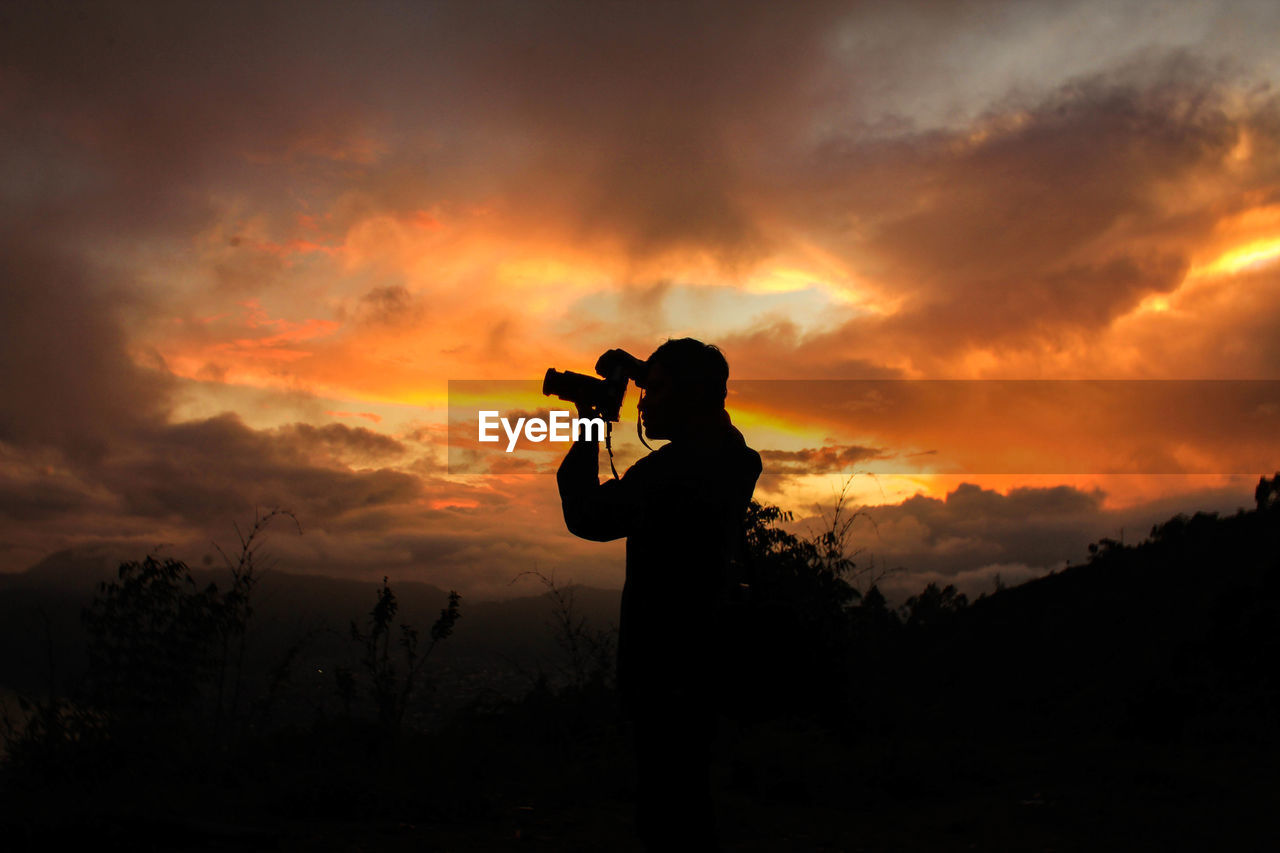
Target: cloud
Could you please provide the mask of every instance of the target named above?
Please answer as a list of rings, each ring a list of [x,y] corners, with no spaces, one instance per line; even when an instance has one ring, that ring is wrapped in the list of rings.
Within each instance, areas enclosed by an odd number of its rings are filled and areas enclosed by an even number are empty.
[[[547,365],[582,369],[613,345],[644,354],[670,334],[715,335],[739,378],[1276,376],[1280,291],[1274,265],[1231,270],[1214,264],[1239,246],[1280,233],[1264,213],[1280,204],[1280,105],[1257,81],[1273,75],[1274,3],[1164,10],[1138,3],[725,3],[593,5],[511,4],[8,4],[0,14],[0,226],[0,442],[5,543],[22,551],[107,537],[198,542],[258,505],[291,505],[309,534],[284,546],[304,566],[345,574],[393,568],[497,582],[510,564],[570,562],[589,579],[616,580],[620,553],[581,546],[559,530],[547,477],[447,478],[440,470],[440,431],[403,426],[453,378],[537,376]],[[1057,496],[1051,513],[1026,495],[978,490],[886,512],[906,554],[931,572],[1038,565],[1107,513]],[[912,425],[892,412],[825,411],[818,401],[784,393],[762,410],[778,428],[812,432],[767,452],[781,471],[819,473],[897,453],[948,449],[945,408],[932,411],[942,427]],[[323,422],[324,411],[366,414],[376,430]],[[998,440],[977,430],[955,441],[975,453]],[[1022,511],[1041,543],[1016,528]]]
[[[114,445],[106,456],[68,465],[55,449],[39,453],[11,450],[0,483],[0,515],[9,530],[1,556],[7,570],[23,569],[54,549],[91,548],[106,541],[143,555],[163,543],[178,557],[197,562],[214,541],[226,543],[236,522],[243,527],[256,511],[279,507],[294,512],[304,531],[302,537],[272,535],[269,550],[285,570],[373,578],[387,574],[500,595],[511,576],[534,565],[575,567],[580,579],[607,586],[619,583],[618,561],[596,548],[595,556],[539,511],[554,494],[554,482],[545,477],[505,479],[496,475],[471,482],[441,479],[438,466],[358,467],[354,465],[403,457],[404,444],[368,430],[335,423],[320,427],[301,424],[255,431],[231,413],[216,417],[148,427],[144,438],[127,445]]]
[[[416,325],[420,323],[425,313],[425,307],[404,285],[388,285],[373,288],[360,297],[355,313],[358,322],[374,325]]]
[[[393,438],[363,427],[352,427],[339,423],[318,426],[302,423],[297,423],[275,430],[283,442],[313,457],[318,454],[339,463],[362,465],[377,461],[396,460],[406,452],[405,446]]]
[[[888,458],[883,448],[855,446],[827,446],[820,448],[809,448],[797,451],[790,451],[763,449],[759,451],[766,469],[771,476],[805,474],[849,473],[860,463],[867,460]]]
[[[136,365],[126,352],[126,338],[119,324],[120,307],[86,264],[44,245],[44,234],[18,226],[0,244],[0,441],[23,447],[54,446],[75,457],[101,456],[112,442],[122,439],[165,411],[169,384],[163,375]]]
[[[1242,6],[1226,43],[1197,14],[1150,17],[1132,3],[1109,12],[1191,48],[1141,51],[1083,2],[1063,11],[983,2],[986,35],[945,5],[921,3],[890,12],[845,5],[707,4],[688,8],[646,7],[587,14],[574,4],[505,5],[482,14],[449,4],[427,10],[279,4],[243,28],[234,3],[204,10],[134,7],[58,12],[20,9],[9,110],[38,116],[39,139],[16,139],[52,185],[57,174],[88,176],[35,198],[121,240],[198,232],[209,238],[208,285],[170,297],[180,316],[225,307],[226,286],[245,296],[271,293],[273,317],[297,303],[299,264],[334,315],[371,325],[309,342],[310,358],[277,368],[278,382],[316,382],[353,364],[350,386],[393,371],[397,388],[413,382],[386,352],[410,350],[428,324],[453,362],[510,364],[538,354],[557,314],[532,313],[513,267],[558,261],[570,267],[559,286],[581,297],[574,267],[603,293],[622,293],[623,311],[586,329],[581,351],[617,343],[620,324],[664,316],[662,305],[685,298],[672,273],[693,273],[694,283],[742,285],[759,265],[822,259],[829,279],[880,309],[869,313],[832,303],[824,332],[750,315],[717,334],[752,375],[974,375],[980,371],[1073,370],[1080,376],[1117,361],[1108,329],[1151,295],[1172,293],[1221,218],[1255,201],[1276,174],[1275,100],[1246,91],[1258,45],[1245,21],[1266,18],[1265,6]],[[881,94],[908,81],[941,88],[949,76],[984,97],[981,111],[950,122],[883,122]],[[1067,19],[1099,49],[1086,60],[1052,49]],[[1008,79],[1008,66],[1034,65],[1022,44],[1037,44],[1043,72]],[[183,339],[149,328],[142,335],[164,352],[184,351]],[[209,357],[185,375],[244,377]],[[696,311],[678,310],[666,322],[697,332]],[[1234,46],[1234,66],[1212,58],[1226,44]],[[973,49],[956,63],[958,32]],[[406,333],[387,344],[388,319]],[[1250,156],[1231,159],[1246,136]],[[1160,369],[1156,359],[1124,370]]]
[[[318,446],[330,454],[335,448],[367,454],[370,447],[382,453],[395,443],[335,424],[322,429],[304,426],[271,433],[249,429],[233,413],[217,417],[156,428],[134,452],[106,460],[94,473],[123,501],[125,511],[138,516],[179,519],[202,526],[216,519],[233,519],[252,507],[287,507],[314,525],[324,525],[346,513],[368,506],[411,503],[420,493],[420,482],[413,476],[385,468],[359,471],[329,463],[318,467],[309,460]]]
[[[901,358],[926,375],[973,375],[955,359],[973,350],[995,351],[989,367],[1007,370],[1013,361],[998,355],[1022,350],[1037,354],[1041,364],[1090,364],[1089,347],[1104,353],[1121,342],[1108,340],[1110,327],[1151,295],[1173,293],[1183,281],[1196,251],[1216,240],[1217,223],[1252,206],[1276,175],[1280,104],[1267,94],[1241,100],[1234,82],[1183,54],[1067,84],[1040,101],[1024,105],[1006,103],[975,127],[882,139],[832,137],[811,161],[810,173],[790,198],[797,217],[897,307],[885,314],[857,316],[809,345],[853,359],[879,353]],[[1255,146],[1245,162],[1231,159],[1246,136]]]
[[[1101,489],[1084,490],[1070,486],[1016,487],[1004,492],[962,482],[940,499],[919,493],[896,504],[860,507],[864,517],[853,528],[854,546],[864,549],[854,558],[858,564],[905,570],[885,577],[882,585],[887,593],[900,599],[917,592],[928,582],[953,583],[970,594],[992,590],[996,573],[1007,586],[1088,559],[1088,544],[1108,536],[1134,544],[1146,537],[1152,526],[1180,511],[1232,511],[1247,501],[1245,488],[1198,489],[1173,499],[1149,500],[1122,508],[1109,508]],[[800,529],[822,525],[818,518],[798,521]]]

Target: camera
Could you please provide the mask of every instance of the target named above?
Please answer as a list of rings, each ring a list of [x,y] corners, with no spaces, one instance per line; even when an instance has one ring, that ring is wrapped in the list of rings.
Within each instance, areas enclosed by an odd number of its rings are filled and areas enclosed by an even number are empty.
[[[640,389],[644,387],[647,366],[645,362],[620,349],[612,349],[603,354],[596,363],[595,370],[599,378],[568,371],[559,371],[553,368],[547,369],[541,393],[574,403],[580,410],[592,409],[607,422],[618,422],[621,406],[629,381],[634,381]]]

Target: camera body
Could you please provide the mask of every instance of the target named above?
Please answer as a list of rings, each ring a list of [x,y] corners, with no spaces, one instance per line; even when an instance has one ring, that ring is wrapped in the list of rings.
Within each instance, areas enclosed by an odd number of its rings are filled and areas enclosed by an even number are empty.
[[[618,422],[620,415],[620,409],[629,381],[634,381],[640,389],[644,387],[647,366],[645,362],[620,349],[612,349],[603,354],[596,363],[595,370],[599,378],[568,371],[560,371],[550,368],[545,374],[542,391],[545,396],[552,396],[573,403],[581,410],[591,409],[607,422]]]

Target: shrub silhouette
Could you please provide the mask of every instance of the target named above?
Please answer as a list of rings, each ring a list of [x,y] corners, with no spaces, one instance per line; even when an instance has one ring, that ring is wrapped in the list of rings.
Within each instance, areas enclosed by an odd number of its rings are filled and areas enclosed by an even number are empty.
[[[840,694],[847,682],[849,612],[862,596],[847,578],[856,569],[848,550],[849,519],[842,518],[839,503],[826,531],[806,539],[784,530],[780,525],[792,519],[791,512],[751,501],[747,511],[742,552],[734,570],[735,578],[717,618],[724,647],[720,656],[726,711],[734,716],[768,716],[820,709],[825,713],[841,704]]]
[[[206,722],[215,727],[221,715],[220,675],[225,672],[230,639],[243,633],[247,616],[247,590],[242,582],[223,595],[213,583],[200,590],[183,561],[150,557],[121,564],[116,581],[100,584],[100,594],[82,615],[89,635],[88,660],[84,699],[93,714],[85,719],[96,733],[110,740],[136,745],[193,738],[207,699],[213,698],[213,718]]]
[[[546,589],[546,596],[552,608],[550,627],[554,639],[562,654],[562,659],[554,663],[562,684],[569,690],[579,692],[589,689],[610,691],[615,685],[616,671],[617,627],[596,628],[579,611],[575,603],[575,585],[563,586],[557,582],[553,574],[549,576],[537,570],[521,572],[511,582],[532,574]],[[534,684],[544,683],[546,678],[539,665],[539,674]]]
[[[403,654],[403,674],[393,658],[392,651],[393,624],[398,610],[398,602],[385,576],[374,606],[369,613],[366,630],[362,631],[353,619],[350,624],[351,639],[362,647],[361,666],[368,679],[367,691],[375,704],[380,731],[386,741],[391,742],[397,738],[402,727],[406,712],[415,693],[423,666],[437,645],[450,636],[460,616],[460,594],[450,590],[448,601],[430,630],[430,640],[425,649],[419,653],[419,633],[415,628],[401,623],[398,644]],[[356,680],[350,670],[344,667],[336,667],[338,690],[349,717]]]
[[[297,521],[288,510],[275,509],[256,518],[246,533],[236,527],[241,549],[234,559],[218,548],[231,572],[231,585],[223,592],[212,582],[200,588],[184,561],[152,555],[120,564],[115,581],[99,583],[97,596],[80,613],[87,636],[85,673],[70,698],[51,694],[45,701],[22,700],[21,707],[31,716],[21,733],[8,724],[7,749],[16,761],[48,759],[108,749],[113,755],[191,757],[198,751],[225,749],[242,726],[239,703],[246,653],[246,630],[253,611],[250,598],[260,570],[257,561],[263,531],[280,514]]]
[[[1260,512],[1268,511],[1280,507],[1280,472],[1277,472],[1272,478],[1262,477],[1255,490],[1256,509]]]
[[[847,528],[840,530],[838,517],[834,526],[815,537],[804,539],[782,529],[779,525],[792,519],[792,513],[775,506],[762,505],[752,500],[747,512],[740,582],[749,592],[751,598],[761,602],[785,603],[813,619],[840,620],[845,610],[861,597],[859,592],[845,577],[856,568],[846,549]]]

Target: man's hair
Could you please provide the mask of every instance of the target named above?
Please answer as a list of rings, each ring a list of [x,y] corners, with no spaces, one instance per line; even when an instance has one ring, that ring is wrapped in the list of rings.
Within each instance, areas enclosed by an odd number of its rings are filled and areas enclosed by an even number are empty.
[[[648,360],[650,364],[660,363],[680,393],[692,401],[716,408],[722,408],[727,395],[728,363],[721,351],[716,347],[691,338],[669,339],[655,350]]]

